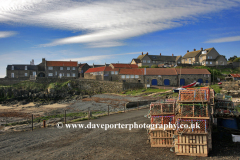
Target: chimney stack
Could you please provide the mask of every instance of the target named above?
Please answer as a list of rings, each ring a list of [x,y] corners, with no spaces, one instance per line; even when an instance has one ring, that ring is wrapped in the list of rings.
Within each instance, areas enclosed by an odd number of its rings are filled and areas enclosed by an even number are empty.
[[[171,55],[174,56],[174,54]]]
[[[143,51],[142,54],[143,56]]]
[[[195,47],[194,50],[195,51],[196,51]]]
[[[105,68],[106,66],[106,61],[105,63]]]
[[[186,51],[189,52],[189,50]]]
[[[93,64],[93,69],[94,67],[94,62]]]
[[[147,54],[148,56],[148,51]]]
[[[161,57],[161,52],[160,55]]]
[[[203,51],[203,48],[201,48],[201,51]]]

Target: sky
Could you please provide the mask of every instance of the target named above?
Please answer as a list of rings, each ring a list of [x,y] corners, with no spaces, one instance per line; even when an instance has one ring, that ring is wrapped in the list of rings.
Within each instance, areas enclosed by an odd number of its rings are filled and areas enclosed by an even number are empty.
[[[235,55],[239,56],[240,36],[240,0],[133,0],[29,0],[0,0],[0,78],[6,77],[6,67],[10,64],[29,64],[32,59],[39,65],[44,57],[47,60],[67,60],[78,61],[78,63],[98,64],[113,63],[130,63],[133,58],[137,58],[142,52],[151,55],[180,55],[184,56],[188,50],[204,48],[203,49],[214,47],[221,55],[225,55],[228,58]]]

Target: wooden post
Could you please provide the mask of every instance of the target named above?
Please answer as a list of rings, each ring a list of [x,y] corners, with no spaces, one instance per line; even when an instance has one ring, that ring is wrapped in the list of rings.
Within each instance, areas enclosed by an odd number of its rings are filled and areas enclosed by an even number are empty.
[[[137,107],[139,111],[139,102],[137,102]]]
[[[124,106],[124,114],[125,112],[125,104]]]
[[[65,111],[65,125],[66,123],[66,109]]]
[[[90,107],[88,107],[88,119],[89,121],[91,117],[90,116]]]
[[[32,132],[33,130],[33,113],[32,115]]]
[[[108,106],[108,117],[109,115],[109,104]]]
[[[46,122],[47,121],[43,120],[43,125],[44,129],[46,126]]]

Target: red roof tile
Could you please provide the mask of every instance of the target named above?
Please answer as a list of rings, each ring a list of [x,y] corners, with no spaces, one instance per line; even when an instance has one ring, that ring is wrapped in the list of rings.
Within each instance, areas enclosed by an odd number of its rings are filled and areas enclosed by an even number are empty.
[[[181,68],[176,68],[177,73],[180,74],[212,74],[206,69],[191,69],[185,68],[179,69]]]
[[[119,74],[130,75],[144,75],[144,68],[135,68],[133,69],[120,69],[120,70]]]
[[[78,66],[78,62],[76,61],[46,61],[46,65],[49,66],[70,66],[68,67],[73,66],[77,67]]]
[[[146,68],[146,75],[177,75],[177,73],[175,69],[176,68]]]
[[[236,78],[240,78],[240,74],[230,74],[232,77]]]
[[[121,64],[117,63],[115,64],[111,63],[111,65],[115,68],[138,68],[138,65],[134,64]]]
[[[119,71],[119,69],[118,68],[114,69],[110,68],[112,67],[106,66],[108,67],[104,66],[103,67],[89,68],[85,73],[99,72],[104,71]]]

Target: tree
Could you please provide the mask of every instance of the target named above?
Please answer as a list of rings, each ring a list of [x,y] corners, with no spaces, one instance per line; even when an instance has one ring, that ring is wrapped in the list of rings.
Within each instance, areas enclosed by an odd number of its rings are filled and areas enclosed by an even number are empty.
[[[235,54],[234,56],[229,58],[228,61],[233,62],[233,60],[237,58],[237,56]]]
[[[236,58],[232,61],[235,62],[240,62],[240,57]]]

